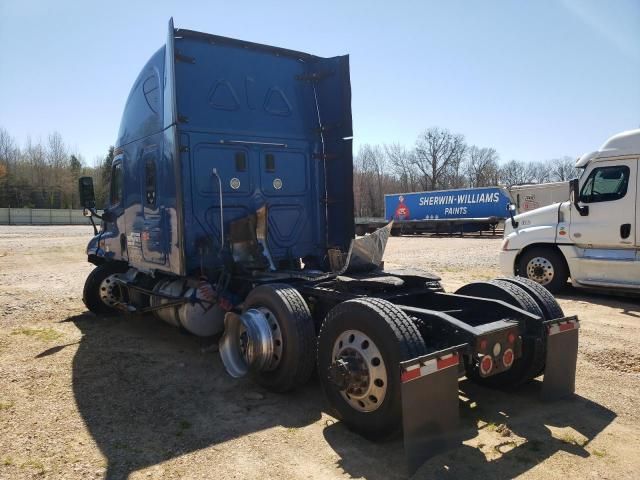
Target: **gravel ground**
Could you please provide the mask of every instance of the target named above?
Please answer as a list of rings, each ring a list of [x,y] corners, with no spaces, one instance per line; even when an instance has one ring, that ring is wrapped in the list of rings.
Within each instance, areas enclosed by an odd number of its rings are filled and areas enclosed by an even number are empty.
[[[153,318],[139,316],[100,318],[87,314],[81,300],[82,285],[92,266],[86,263],[83,252],[92,230],[86,227],[0,227],[0,478],[330,478],[404,479],[402,444],[398,441],[373,444],[348,431],[324,411],[324,405],[317,381],[290,395],[277,395],[264,391],[247,380],[232,380],[224,374],[219,358],[201,339],[183,335]],[[515,393],[496,392],[461,381],[461,408],[464,444],[429,461],[411,478],[637,478],[640,467],[640,411],[637,398],[640,388],[640,304],[634,300],[585,294],[568,288],[559,299],[566,314],[579,314],[581,323],[576,397],[570,400],[548,404],[538,401],[539,381]],[[385,259],[386,265],[419,267],[439,273],[448,292],[469,281],[497,277],[497,253],[501,239],[404,237],[390,239]]]

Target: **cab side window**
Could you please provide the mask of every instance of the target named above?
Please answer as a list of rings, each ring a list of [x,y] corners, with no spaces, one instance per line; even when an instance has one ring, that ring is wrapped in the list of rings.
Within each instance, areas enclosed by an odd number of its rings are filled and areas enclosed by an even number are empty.
[[[156,206],[156,167],[154,159],[147,159],[145,163],[145,201],[147,206],[154,207]]]
[[[617,200],[622,198],[626,195],[630,172],[628,166],[610,166],[596,168],[592,171],[583,186],[580,195],[580,200],[585,203],[591,203]]]
[[[110,205],[113,206],[119,205],[122,201],[123,195],[123,174],[122,163],[116,163],[112,169],[111,180],[110,201]]]

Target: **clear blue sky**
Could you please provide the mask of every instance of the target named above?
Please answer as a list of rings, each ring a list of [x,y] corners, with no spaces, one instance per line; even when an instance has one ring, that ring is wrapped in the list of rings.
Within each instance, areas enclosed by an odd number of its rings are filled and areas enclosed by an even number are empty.
[[[168,18],[174,16],[175,26],[305,51],[322,56],[350,53],[355,147],[363,143],[399,142],[411,146],[420,130],[437,125],[465,135],[469,143],[497,148],[502,160],[540,160],[565,155],[575,156],[598,147],[610,134],[640,126],[640,0],[444,1],[336,1],[306,2],[228,1],[186,2],[55,1],[1,0],[0,9],[0,124],[22,142],[29,133],[36,139],[56,130],[91,163],[115,141],[122,110],[131,85],[148,57],[164,43]]]

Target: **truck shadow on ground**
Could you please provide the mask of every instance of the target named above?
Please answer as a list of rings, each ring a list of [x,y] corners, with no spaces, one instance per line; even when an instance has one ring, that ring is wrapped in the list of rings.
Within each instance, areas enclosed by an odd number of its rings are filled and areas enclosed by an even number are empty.
[[[283,395],[264,392],[249,379],[233,380],[225,374],[216,353],[205,350],[213,342],[180,333],[152,317],[133,316],[97,317],[89,313],[67,318],[84,333],[73,361],[73,390],[80,414],[97,445],[107,460],[106,478],[126,478],[130,473],[188,453],[275,426],[290,428],[302,427],[318,421],[325,406],[318,382],[314,382],[299,391]],[[511,478],[526,471],[560,450],[579,456],[589,456],[588,443],[616,417],[614,413],[581,397],[549,404],[538,401],[540,381],[513,393],[491,390],[463,381],[459,386],[469,400],[460,402],[463,438],[472,439],[478,435],[478,422],[485,422],[488,430],[505,423],[515,436],[503,438],[497,445],[464,445],[430,459],[416,474],[414,478]],[[324,428],[324,438],[339,457],[337,466],[352,476],[373,479],[408,478],[404,467],[404,452],[401,440],[382,443],[372,443],[349,431],[337,421]],[[547,425],[559,428],[570,427],[582,439],[575,444],[552,435]],[[501,456],[490,461],[485,454],[487,449],[497,449]],[[44,351],[40,356],[54,354],[68,344]],[[527,441],[513,447],[519,438]]]
[[[560,451],[584,458],[590,456],[589,442],[617,417],[613,412],[580,396],[575,396],[571,399],[548,403],[539,401],[541,382],[535,381],[515,392],[505,392],[487,389],[463,380],[460,384],[461,437],[466,443],[431,458],[416,472],[412,475],[405,469],[403,444],[401,439],[379,444],[372,443],[347,430],[342,424],[336,423],[324,429],[325,439],[340,456],[339,467],[353,477],[362,477],[373,480],[395,478],[399,479],[416,478],[510,479],[522,474]]]
[[[184,454],[278,425],[293,429],[310,424],[320,419],[322,401],[316,384],[291,394],[279,395],[266,392],[247,379],[233,380],[225,374],[216,353],[202,349],[213,342],[182,334],[150,316],[135,316],[97,317],[88,313],[69,318],[83,333],[73,364],[73,390],[79,411],[88,429],[107,461],[106,478],[125,478],[132,472]]]
[[[607,293],[596,291],[578,289],[568,284],[561,292],[555,296],[559,299],[575,302],[582,302],[590,304],[608,307],[615,309],[619,309],[622,314],[632,317],[640,318],[640,294],[625,294],[618,292]]]

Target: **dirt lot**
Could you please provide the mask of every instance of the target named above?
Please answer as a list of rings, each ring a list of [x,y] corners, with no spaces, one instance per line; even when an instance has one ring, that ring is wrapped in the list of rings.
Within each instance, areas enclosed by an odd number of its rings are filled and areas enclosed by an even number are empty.
[[[82,285],[91,268],[82,252],[92,230],[85,227],[0,227],[0,478],[337,478],[404,479],[402,443],[371,444],[347,430],[323,411],[324,404],[317,381],[293,394],[283,396],[264,392],[246,380],[234,381],[225,375],[217,354],[206,350],[203,340],[185,335],[147,316],[100,318],[87,314],[81,300]],[[582,320],[576,397],[549,405],[538,400],[540,381],[510,395],[461,382],[461,407],[465,441],[459,448],[430,459],[413,478],[638,478],[640,442],[640,303],[632,300],[584,294],[569,289],[559,298],[566,314],[578,314]],[[423,238],[391,238],[385,258],[387,265],[413,265],[440,272],[449,291],[469,281],[497,276],[498,239]]]

